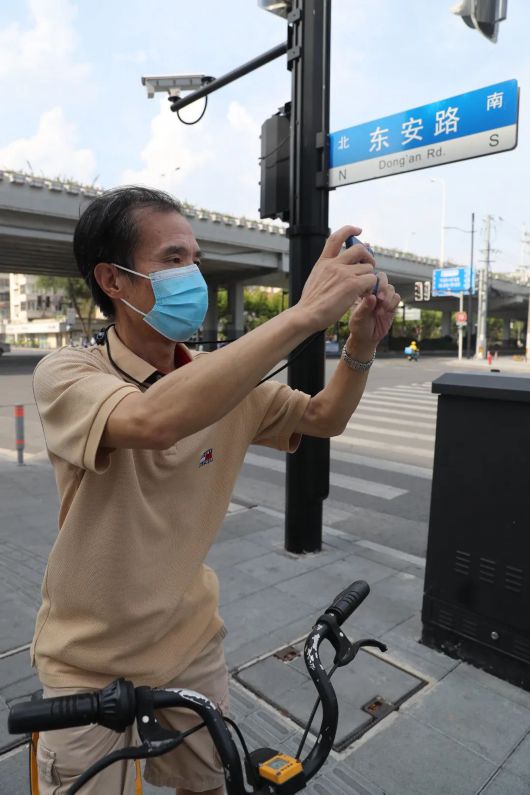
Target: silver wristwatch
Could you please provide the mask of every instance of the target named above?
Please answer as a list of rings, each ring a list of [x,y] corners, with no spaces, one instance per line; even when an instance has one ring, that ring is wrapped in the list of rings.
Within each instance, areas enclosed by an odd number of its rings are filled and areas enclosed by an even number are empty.
[[[353,358],[347,351],[345,345],[342,349],[341,358],[347,365],[351,369],[355,371],[364,372],[368,371],[371,367],[375,359],[375,349],[372,357],[368,361],[364,362],[358,360]]]

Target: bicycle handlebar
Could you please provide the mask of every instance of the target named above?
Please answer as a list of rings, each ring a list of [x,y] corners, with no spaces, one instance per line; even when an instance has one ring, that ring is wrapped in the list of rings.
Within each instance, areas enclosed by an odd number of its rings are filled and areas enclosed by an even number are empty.
[[[13,734],[19,734],[69,728],[96,723],[118,732],[122,732],[135,720],[135,692],[132,683],[120,678],[111,683],[101,691],[62,696],[12,705],[8,719],[8,731]]]
[[[343,624],[359,606],[369,594],[370,589],[367,583],[363,581],[356,581],[338,595],[324,613],[334,615],[339,626]]]
[[[131,682],[119,678],[100,691],[64,696],[17,704],[11,708],[8,720],[8,731],[13,734],[70,728],[95,723],[121,733],[136,720],[142,744],[137,749],[137,758],[159,755],[179,743],[179,734],[160,727],[154,714],[157,709],[184,706],[194,711],[203,719],[222,760],[228,795],[242,795],[246,792],[239,754],[222,715],[213,703],[199,693],[182,689],[153,689],[146,687],[134,687]],[[369,641],[360,641],[352,646],[339,628],[369,594],[369,586],[364,581],[357,581],[341,592],[318,620],[306,641],[304,652],[306,667],[322,701],[322,721],[315,745],[302,763],[304,784],[292,791],[295,792],[316,774],[327,758],[334,742],[338,720],[338,705],[334,689],[319,657],[319,647],[323,640],[330,639],[337,652],[336,663],[341,666],[351,661],[360,646],[374,643],[384,650],[383,644]],[[101,763],[86,771],[70,791],[77,792],[80,786],[105,765]],[[274,793],[278,791],[275,786],[265,781],[260,781],[258,793]],[[123,757],[131,756],[133,749],[125,749]]]

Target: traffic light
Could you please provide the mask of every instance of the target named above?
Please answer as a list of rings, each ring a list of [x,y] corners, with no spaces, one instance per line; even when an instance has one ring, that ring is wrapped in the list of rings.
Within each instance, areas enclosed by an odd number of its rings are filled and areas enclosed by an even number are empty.
[[[493,42],[497,42],[499,23],[505,19],[507,15],[507,0],[462,0],[450,9],[453,13],[461,16],[466,24],[470,27],[478,30],[487,38]]]
[[[261,130],[261,177],[260,218],[278,218],[285,222],[289,220],[289,211],[290,123],[291,103],[287,103],[277,113],[265,121]]]

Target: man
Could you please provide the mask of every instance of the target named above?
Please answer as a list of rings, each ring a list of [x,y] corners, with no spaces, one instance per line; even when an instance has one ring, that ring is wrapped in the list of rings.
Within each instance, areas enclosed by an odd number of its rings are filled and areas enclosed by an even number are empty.
[[[79,219],[74,238],[74,251],[79,268],[103,312],[115,320],[103,344],[80,350],[65,348],[46,357],[35,371],[34,390],[61,499],[58,536],[48,562],[31,653],[47,697],[101,687],[120,675],[133,680],[135,685],[181,686],[199,690],[227,710],[228,681],[223,651],[224,626],[218,614],[218,581],[203,562],[227,510],[234,483],[251,442],[294,452],[303,433],[326,438],[341,433],[360,400],[377,343],[388,331],[399,298],[383,273],[379,273],[379,296],[371,295],[377,280],[372,257],[361,244],[342,251],[343,241],[362,230],[348,226],[331,235],[308,280],[299,303],[233,343],[211,354],[192,354],[183,343],[202,323],[207,307],[207,290],[199,269],[200,253],[191,227],[174,198],[154,190],[127,186],[97,197]],[[37,753],[41,795],[63,795],[82,770],[106,754],[133,741],[132,731],[121,735],[97,726],[41,734]],[[326,388],[314,398],[272,381],[256,386],[274,365],[310,335],[333,324],[354,304],[344,356]],[[170,754],[148,761],[144,777],[155,785],[174,787],[179,795],[195,792],[222,795],[223,773],[208,733],[201,729]],[[99,774],[83,793],[134,793],[134,765],[120,762]],[[193,717],[169,710],[160,721],[184,730],[193,724]]]

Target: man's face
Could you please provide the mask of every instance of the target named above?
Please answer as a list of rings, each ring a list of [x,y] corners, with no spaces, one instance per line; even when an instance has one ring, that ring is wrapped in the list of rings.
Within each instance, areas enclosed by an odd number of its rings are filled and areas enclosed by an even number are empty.
[[[189,222],[177,212],[162,212],[146,208],[135,211],[134,219],[137,225],[137,241],[133,256],[135,271],[147,275],[154,272],[177,267],[181,267],[195,263],[200,266],[201,253]],[[131,282],[124,272],[116,269],[127,293],[123,297],[140,310],[147,313],[154,304],[153,290],[149,281],[142,278],[133,278]]]

